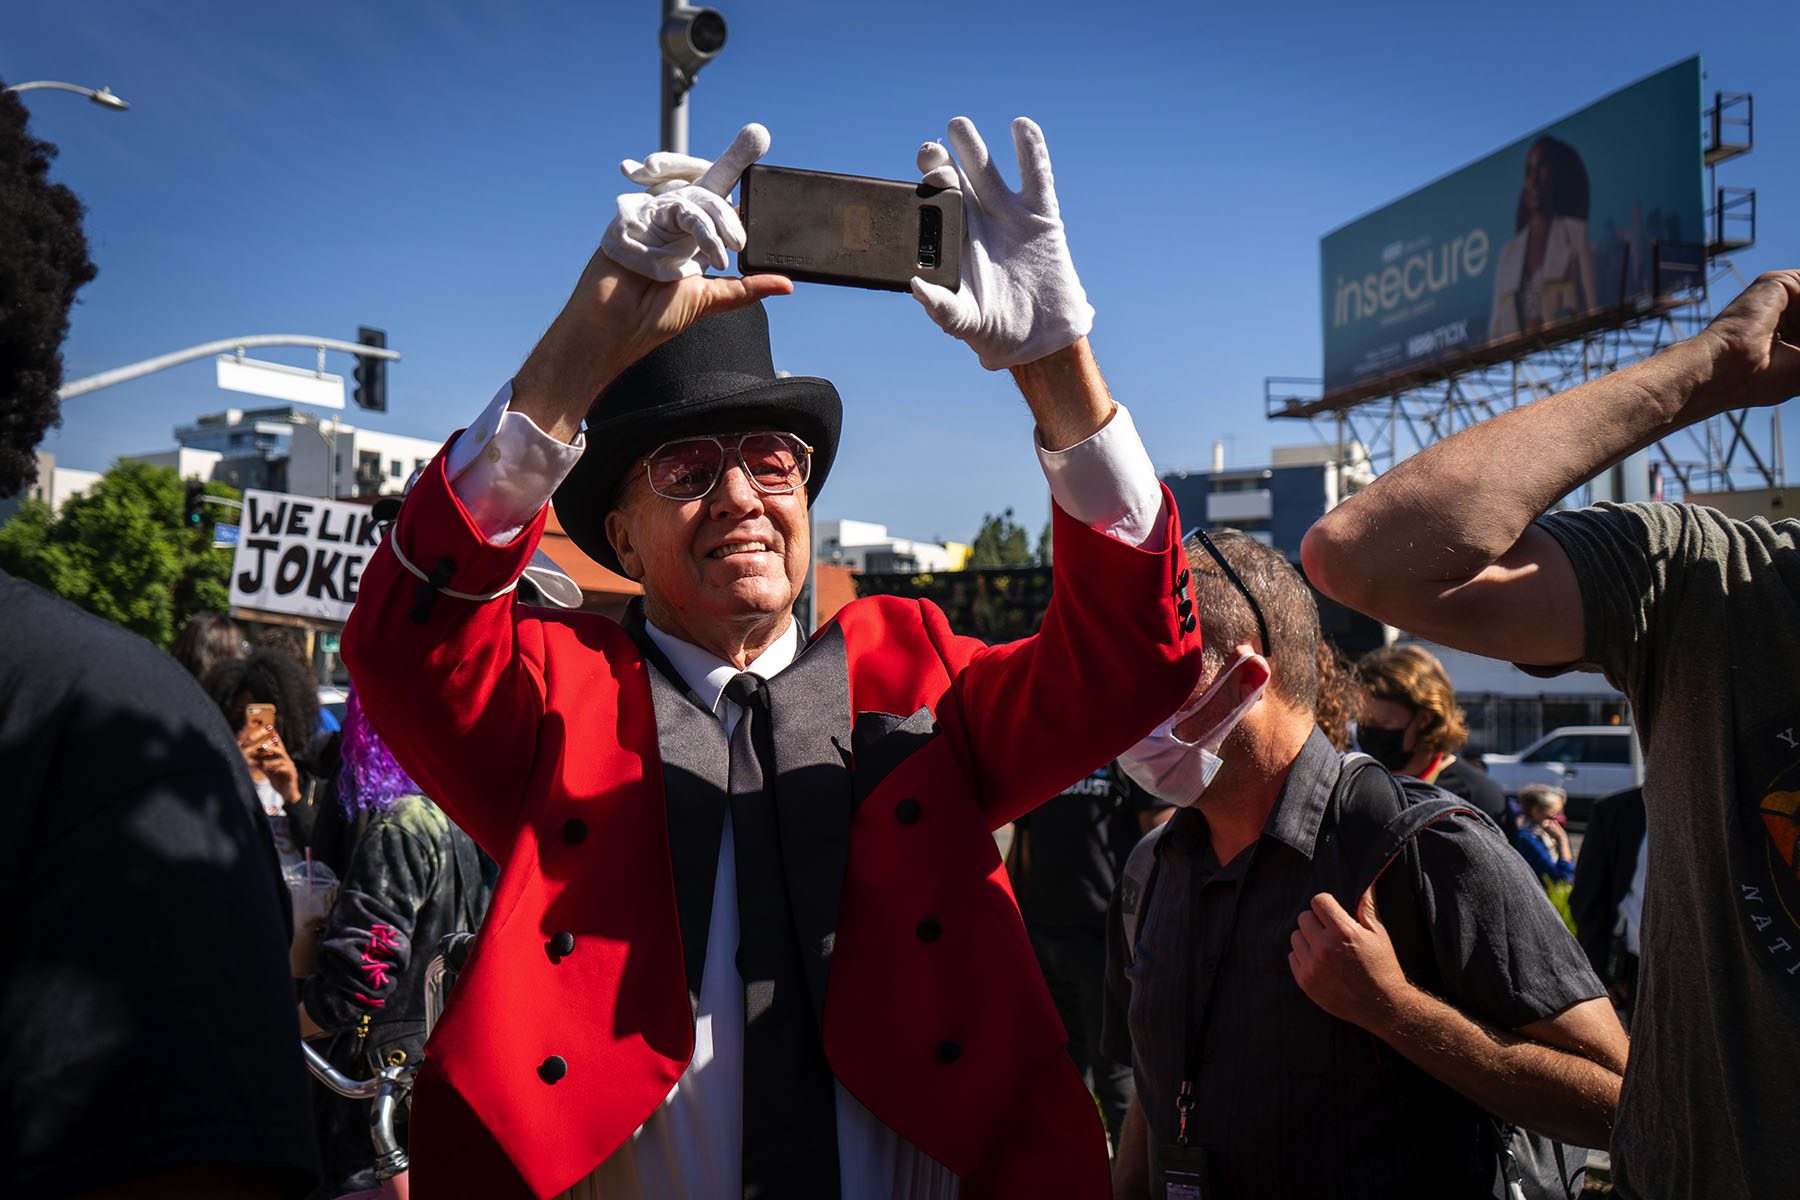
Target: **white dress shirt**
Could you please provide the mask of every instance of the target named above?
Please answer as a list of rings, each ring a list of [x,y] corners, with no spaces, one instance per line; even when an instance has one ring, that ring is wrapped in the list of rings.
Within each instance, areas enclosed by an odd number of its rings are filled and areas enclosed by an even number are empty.
[[[511,385],[509,381],[451,447],[445,467],[453,489],[491,545],[508,545],[537,515],[579,459],[585,446],[585,433],[567,444],[541,431],[527,415],[510,409]],[[1058,452],[1035,447],[1055,502],[1073,518],[1120,541],[1155,552],[1165,549],[1162,540],[1167,514],[1154,468],[1125,405],[1117,405],[1112,418],[1088,439]]]
[[[741,1195],[743,984],[735,963],[739,932],[733,832],[727,811],[716,870],[705,961],[695,1020],[694,1053],[687,1068],[659,1109],[590,1176],[563,1194],[566,1200],[681,1198],[688,1200],[734,1200]],[[530,418],[509,408],[510,382],[450,449],[446,465],[452,489],[490,544],[507,545],[533,520],[580,457],[586,435],[567,445],[541,431]],[[1120,405],[1107,424],[1085,441],[1060,452],[1037,450],[1054,498],[1065,512],[1103,533],[1153,551],[1163,550],[1167,513],[1153,467],[1127,411]],[[956,1200],[961,1185],[955,1174],[889,1129],[837,1083],[836,1121],[843,1200]],[[648,623],[645,630],[696,696],[709,705],[729,737],[743,710],[722,696],[737,667]],[[793,624],[746,669],[769,679],[791,664],[801,648],[798,626]]]

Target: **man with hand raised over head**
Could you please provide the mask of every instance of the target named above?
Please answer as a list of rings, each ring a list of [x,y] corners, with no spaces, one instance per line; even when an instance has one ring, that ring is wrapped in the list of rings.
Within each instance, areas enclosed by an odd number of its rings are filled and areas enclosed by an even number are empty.
[[[1800,270],[1764,273],[1698,334],[1640,363],[1468,428],[1401,463],[1315,525],[1302,544],[1309,579],[1333,598],[1380,619],[1459,649],[1516,662],[1542,674],[1597,668],[1628,697],[1645,758],[1648,832],[1632,1054],[1612,1145],[1615,1189],[1627,1197],[1757,1197],[1792,1194],[1800,1174],[1800,1110],[1793,1102],[1794,1065],[1800,1058],[1800,661],[1800,521],[1737,520],[1696,504],[1642,503],[1547,511],[1601,471],[1663,438],[1740,408],[1778,405],[1800,394]]]
[[[1007,187],[972,124],[960,119],[919,158],[928,183],[961,189],[967,210],[964,280],[956,293],[913,284],[927,312],[993,369],[1010,368],[1036,420],[1036,446],[1056,503],[1056,594],[1038,636],[995,648],[953,634],[935,606],[888,598],[855,602],[808,639],[790,611],[810,560],[808,512],[835,460],[841,408],[830,382],[775,375],[761,301],[792,290],[783,277],[708,278],[745,236],[726,195],[769,138],[749,125],[717,163],[662,154],[624,167],[636,184],[556,322],[490,407],[427,468],[365,576],[343,647],[365,705],[406,767],[504,867],[491,911],[419,1081],[411,1136],[420,1193],[550,1197],[1027,1197],[1107,1194],[1105,1139],[1032,956],[990,833],[1118,753],[1187,694],[1198,671],[1199,644],[1172,500],[1159,485],[1127,412],[1110,400],[1085,337],[1093,318],[1068,252],[1041,130],[1014,122],[1022,190]],[[565,530],[591,557],[642,582],[646,595],[624,621],[520,607],[510,591],[537,544],[552,499]],[[1082,694],[1113,697],[1101,711],[1073,701]]]

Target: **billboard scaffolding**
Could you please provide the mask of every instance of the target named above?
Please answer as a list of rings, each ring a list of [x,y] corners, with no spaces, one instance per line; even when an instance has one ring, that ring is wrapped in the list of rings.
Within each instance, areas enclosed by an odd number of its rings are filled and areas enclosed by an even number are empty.
[[[1704,298],[1498,362],[1444,371],[1437,378],[1346,404],[1327,404],[1319,380],[1272,376],[1265,380],[1265,411],[1268,418],[1306,418],[1325,444],[1366,447],[1370,468],[1379,472],[1455,432],[1524,403],[1561,392],[1644,359],[1702,329],[1713,313]],[[1731,412],[1667,438],[1626,466],[1631,478],[1600,479],[1570,499],[1577,503],[1602,499],[1680,499],[1688,493],[1784,487],[1785,469],[1781,451],[1780,409]],[[1709,261],[1711,282],[1730,280],[1728,296],[1748,284],[1726,259]]]
[[[1716,186],[1715,167],[1753,146],[1751,97],[1720,92],[1701,114],[1699,59],[1677,64],[1329,234],[1320,242],[1325,369],[1322,379],[1268,377],[1263,391],[1267,417],[1308,420],[1326,444],[1366,446],[1377,471],[1468,425],[1639,361],[1698,331],[1710,317],[1710,285],[1740,276],[1724,254],[1754,243],[1754,191]],[[1778,410],[1773,410],[1763,439],[1762,414],[1732,413],[1669,439],[1597,480],[1578,499],[1639,499],[1783,484]]]

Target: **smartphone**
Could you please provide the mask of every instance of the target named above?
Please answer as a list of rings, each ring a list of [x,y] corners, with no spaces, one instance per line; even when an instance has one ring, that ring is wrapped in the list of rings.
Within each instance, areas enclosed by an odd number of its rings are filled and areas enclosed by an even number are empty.
[[[261,736],[265,737],[274,730],[276,718],[276,706],[272,704],[258,703],[250,703],[245,706],[245,729],[259,729],[263,731]]]
[[[747,238],[738,263],[741,274],[778,273],[794,280],[906,292],[915,276],[955,291],[959,285],[963,234],[963,213],[961,192],[926,187],[918,183],[752,164],[741,177],[739,209]]]
[[[255,748],[275,732],[276,706],[272,704],[250,703],[245,706],[244,730],[252,735],[246,746]],[[249,769],[253,780],[259,782],[266,778],[263,772],[253,766]]]

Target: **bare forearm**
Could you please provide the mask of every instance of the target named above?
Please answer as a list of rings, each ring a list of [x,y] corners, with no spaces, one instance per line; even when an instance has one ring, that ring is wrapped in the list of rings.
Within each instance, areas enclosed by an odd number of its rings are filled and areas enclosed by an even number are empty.
[[[611,340],[605,316],[594,302],[594,295],[610,264],[597,251],[560,313],[516,374],[509,408],[529,416],[540,429],[566,443],[573,443],[588,405],[622,368],[618,353],[609,353]]]
[[[653,282],[617,265],[601,251],[595,252],[561,312],[515,375],[509,407],[530,417],[540,429],[571,444],[592,402],[614,378],[649,351],[703,318],[792,291],[792,283],[784,277],[768,275],[734,278],[691,276],[668,282]]]
[[[1124,1115],[1114,1148],[1113,1187],[1114,1200],[1149,1200],[1149,1180],[1146,1119],[1139,1101],[1134,1097]]]
[[[1066,348],[1030,363],[1012,368],[1012,374],[1036,420],[1040,442],[1047,451],[1065,450],[1093,435],[1109,421],[1116,407],[1101,375],[1086,337]]]
[[[1312,553],[1336,559],[1337,574],[1362,570],[1420,581],[1454,582],[1473,578],[1512,548],[1528,525],[1563,497],[1610,464],[1709,413],[1706,394],[1715,359],[1708,343],[1693,339],[1625,370],[1501,415],[1425,448],[1320,520]]]
[[[1422,1070],[1499,1117],[1554,1138],[1585,1146],[1607,1146],[1622,1083],[1622,1059],[1617,1069],[1577,1053],[1482,1025],[1443,1001],[1411,987],[1371,1031]]]

